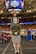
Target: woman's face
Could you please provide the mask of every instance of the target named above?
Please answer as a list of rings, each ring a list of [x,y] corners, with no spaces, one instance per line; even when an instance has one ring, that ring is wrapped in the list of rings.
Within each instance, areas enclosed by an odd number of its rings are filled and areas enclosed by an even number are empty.
[[[17,35],[17,32],[15,32],[15,35]]]
[[[16,24],[18,20],[16,19],[18,18],[13,18],[14,25],[15,24]]]

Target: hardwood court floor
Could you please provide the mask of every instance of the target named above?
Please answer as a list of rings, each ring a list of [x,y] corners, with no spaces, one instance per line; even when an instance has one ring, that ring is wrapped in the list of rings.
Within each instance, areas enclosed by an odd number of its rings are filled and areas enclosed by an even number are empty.
[[[26,41],[28,40],[24,39],[24,37],[22,37],[21,42],[21,47],[20,54],[36,54],[36,40],[30,41]],[[11,41],[7,43],[0,43],[0,54],[15,54],[14,51],[13,45]],[[21,51],[22,51],[22,52],[21,53]]]

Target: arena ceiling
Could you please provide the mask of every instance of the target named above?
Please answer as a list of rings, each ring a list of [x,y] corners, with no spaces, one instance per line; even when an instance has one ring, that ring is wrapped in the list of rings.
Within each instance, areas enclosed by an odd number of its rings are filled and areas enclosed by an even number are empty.
[[[25,12],[32,12],[36,11],[36,0],[23,0],[24,2],[24,7],[22,11],[23,14],[23,10]],[[0,0],[0,12],[2,9],[5,13],[6,11],[5,3],[3,3],[7,0]]]

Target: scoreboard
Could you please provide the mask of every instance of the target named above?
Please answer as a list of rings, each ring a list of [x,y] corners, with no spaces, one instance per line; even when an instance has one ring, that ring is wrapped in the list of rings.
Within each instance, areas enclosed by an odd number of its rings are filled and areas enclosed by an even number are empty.
[[[21,0],[6,0],[5,5],[6,3],[6,9],[8,9],[8,11],[13,11],[13,9],[18,10],[16,11],[21,11],[22,8],[24,8],[24,2]]]

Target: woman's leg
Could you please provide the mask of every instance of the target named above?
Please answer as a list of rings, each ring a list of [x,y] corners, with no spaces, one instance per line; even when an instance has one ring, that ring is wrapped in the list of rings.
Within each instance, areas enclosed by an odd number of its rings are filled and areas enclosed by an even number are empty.
[[[20,43],[17,43],[17,52],[20,53],[19,51],[20,47]]]
[[[17,52],[17,44],[15,42],[13,45],[15,52],[16,54]]]

